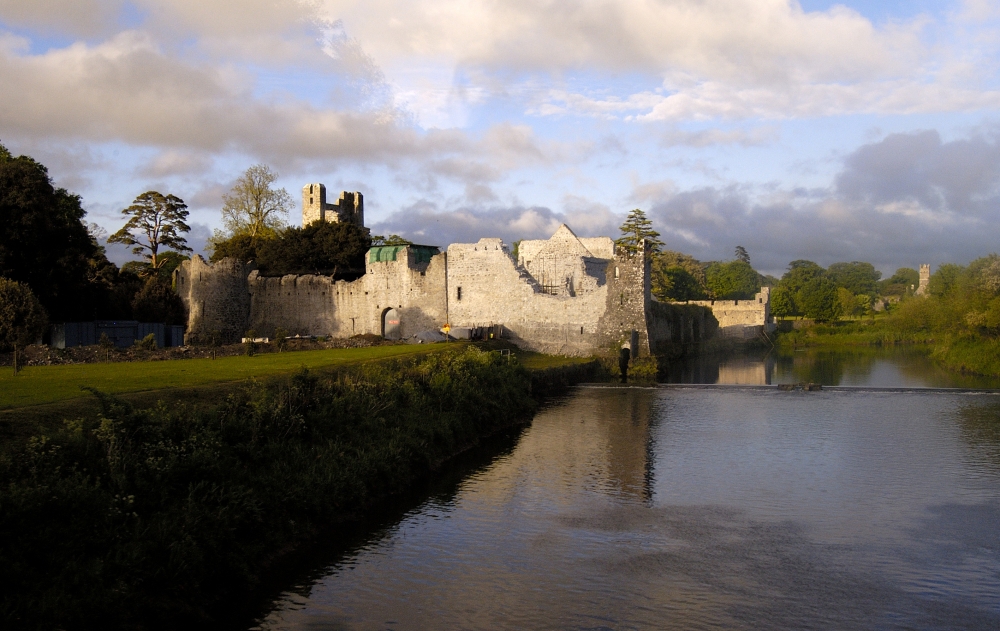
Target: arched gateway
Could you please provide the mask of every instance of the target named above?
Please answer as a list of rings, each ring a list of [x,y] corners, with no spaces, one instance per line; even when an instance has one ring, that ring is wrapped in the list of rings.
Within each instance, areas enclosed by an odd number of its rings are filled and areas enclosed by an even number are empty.
[[[385,309],[382,315],[382,333],[384,338],[388,340],[397,340],[401,339],[401,325],[399,312],[395,308]]]

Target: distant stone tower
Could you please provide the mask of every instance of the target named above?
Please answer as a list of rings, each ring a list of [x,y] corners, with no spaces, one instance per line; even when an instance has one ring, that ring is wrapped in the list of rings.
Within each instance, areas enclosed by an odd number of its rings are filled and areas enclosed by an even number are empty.
[[[917,295],[927,295],[930,275],[930,264],[921,264],[919,268],[919,284],[915,293]]]
[[[303,187],[302,196],[302,226],[304,227],[313,222],[325,220],[326,200],[326,190],[324,184],[308,184]]]
[[[320,183],[304,185],[302,196],[302,226],[304,227],[316,221],[342,222],[351,223],[364,228],[363,201],[363,195],[359,192],[342,192],[336,204],[327,204],[326,199],[326,187]]]

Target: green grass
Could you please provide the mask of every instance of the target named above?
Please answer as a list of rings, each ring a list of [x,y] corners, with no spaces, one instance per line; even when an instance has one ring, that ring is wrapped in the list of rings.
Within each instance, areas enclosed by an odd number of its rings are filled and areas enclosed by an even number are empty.
[[[311,370],[342,366],[365,361],[443,351],[448,345],[401,345],[259,354],[252,357],[240,356],[212,359],[35,366],[27,367],[15,376],[11,370],[0,371],[0,410],[45,404],[93,396],[81,387],[92,387],[109,394],[118,394],[199,386],[240,381],[253,377],[264,377],[297,371],[303,367]]]
[[[585,364],[594,361],[594,357],[574,357],[566,356],[548,355],[526,351],[517,351],[515,354],[522,365],[530,371],[545,370],[545,369],[578,364]]]

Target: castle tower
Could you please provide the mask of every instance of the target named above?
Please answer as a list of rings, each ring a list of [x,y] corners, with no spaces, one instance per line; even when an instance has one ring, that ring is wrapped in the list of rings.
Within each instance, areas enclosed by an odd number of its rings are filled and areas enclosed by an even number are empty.
[[[363,196],[361,192],[351,192],[343,191],[338,199],[336,212],[338,217],[334,221],[353,223],[360,227],[364,227],[363,207]]]
[[[930,274],[930,264],[921,264],[919,268],[919,284],[915,294],[918,295],[925,295],[928,293],[928,289]]]
[[[302,226],[304,227],[316,221],[322,221],[326,220],[325,212],[327,208],[326,199],[326,190],[323,184],[316,183],[304,185],[302,192]]]

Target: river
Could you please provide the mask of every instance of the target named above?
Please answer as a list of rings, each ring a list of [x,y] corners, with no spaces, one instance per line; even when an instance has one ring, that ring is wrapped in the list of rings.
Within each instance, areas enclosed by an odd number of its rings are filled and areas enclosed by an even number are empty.
[[[280,589],[252,628],[273,630],[424,629],[999,629],[1000,613],[1000,394],[981,389],[999,384],[943,373],[919,353],[890,350],[840,353],[815,351],[676,366],[668,384],[657,387],[581,386],[539,412],[530,425],[459,464],[400,511],[348,534],[333,535],[288,585]],[[759,385],[801,382],[839,386],[818,392],[785,392]]]

